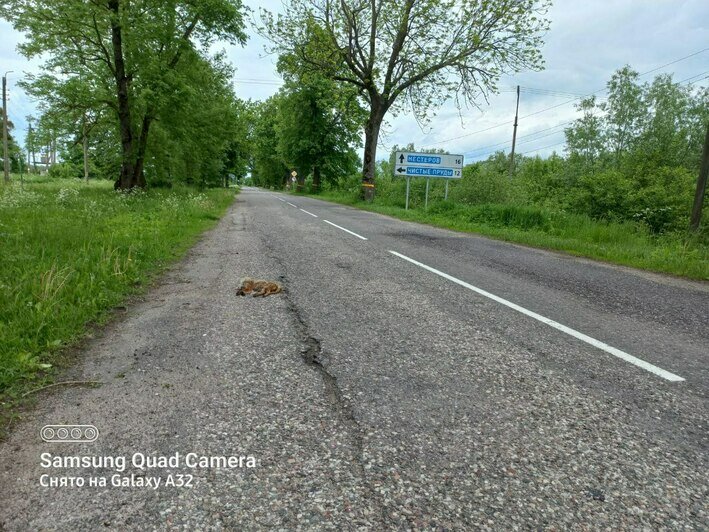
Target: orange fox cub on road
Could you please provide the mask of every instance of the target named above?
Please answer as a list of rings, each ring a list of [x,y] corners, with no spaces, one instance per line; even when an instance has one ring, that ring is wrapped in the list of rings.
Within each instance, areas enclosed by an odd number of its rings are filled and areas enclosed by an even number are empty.
[[[254,297],[264,297],[270,295],[279,293],[283,291],[282,286],[278,283],[270,281],[253,279],[254,278],[246,277],[241,279],[239,287],[235,295],[244,296],[250,293]]]

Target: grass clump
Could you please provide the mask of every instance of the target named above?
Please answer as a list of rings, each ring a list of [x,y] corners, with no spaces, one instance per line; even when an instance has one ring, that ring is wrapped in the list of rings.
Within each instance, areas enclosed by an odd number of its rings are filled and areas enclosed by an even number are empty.
[[[595,219],[586,214],[541,206],[516,204],[512,202],[500,203],[466,204],[458,201],[451,185],[451,200],[443,200],[443,184],[432,179],[428,209],[424,205],[424,179],[412,186],[409,211],[404,209],[405,184],[384,179],[372,204],[359,201],[359,186],[334,188],[320,193],[316,197],[395,217],[400,219],[428,224],[444,228],[475,233],[499,239],[545,249],[550,249],[627,266],[702,280],[709,280],[709,236],[706,232],[695,234],[677,231],[656,234],[642,222]]]

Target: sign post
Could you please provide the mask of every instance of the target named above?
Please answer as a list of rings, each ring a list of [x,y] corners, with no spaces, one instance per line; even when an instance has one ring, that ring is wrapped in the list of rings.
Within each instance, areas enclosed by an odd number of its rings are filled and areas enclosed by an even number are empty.
[[[428,201],[430,178],[441,178],[446,179],[446,187],[445,198],[448,198],[448,179],[461,179],[464,157],[460,155],[406,152],[395,152],[394,176],[402,176],[407,178],[406,203],[406,209],[408,210],[411,177],[427,177],[425,207],[427,207]]]
[[[408,210],[409,201],[410,183],[410,177],[407,176],[406,181],[407,179],[406,192],[406,198],[405,209]]]

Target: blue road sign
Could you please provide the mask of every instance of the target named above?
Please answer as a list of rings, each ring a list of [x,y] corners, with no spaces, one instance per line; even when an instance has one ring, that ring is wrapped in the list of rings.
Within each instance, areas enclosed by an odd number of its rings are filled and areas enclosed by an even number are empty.
[[[396,175],[414,177],[454,178],[461,178],[461,172],[459,169],[449,168],[424,167],[412,166],[397,166],[395,170]]]

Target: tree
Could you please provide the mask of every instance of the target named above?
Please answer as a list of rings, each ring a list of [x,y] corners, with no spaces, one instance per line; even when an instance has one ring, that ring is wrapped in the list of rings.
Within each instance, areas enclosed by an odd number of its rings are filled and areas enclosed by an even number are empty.
[[[372,199],[378,136],[384,117],[389,111],[396,113],[408,105],[419,120],[426,121],[433,110],[451,95],[473,104],[478,95],[494,91],[496,82],[502,73],[541,68],[541,36],[548,26],[545,16],[549,0],[483,0],[475,1],[437,0],[291,0],[285,5],[285,15],[275,17],[264,11],[262,32],[271,40],[275,51],[297,55],[306,69],[321,72],[332,79],[356,86],[369,111],[365,127],[363,182],[365,199]]]
[[[27,40],[19,48],[26,57],[47,56],[43,69],[54,75],[59,83],[68,77],[79,76],[94,89],[97,99],[113,110],[121,147],[121,169],[115,187],[125,189],[145,185],[144,168],[150,128],[160,115],[166,97],[179,89],[180,76],[174,74],[188,53],[198,54],[218,39],[241,44],[245,39],[241,0],[93,0],[89,2],[77,2],[73,0],[11,0],[0,6],[0,15],[12,21],[16,29],[25,32]]]
[[[290,170],[283,159],[279,150],[278,142],[279,136],[279,108],[283,96],[280,92],[263,102],[257,103],[256,118],[253,131],[253,176],[256,184],[262,186],[282,188],[290,177]]]
[[[320,190],[322,178],[331,179],[352,174],[355,170],[358,158],[352,146],[361,144],[358,131],[364,112],[357,100],[357,92],[350,86],[335,82],[316,73],[306,73],[292,63],[298,59],[291,56],[283,56],[279,61],[279,69],[286,81],[279,104],[278,145],[281,156],[290,166],[299,169],[299,184],[301,188],[307,174],[312,174],[314,189]]]
[[[647,88],[638,84],[639,73],[626,66],[614,73],[607,85],[609,93],[607,101],[598,107],[606,113],[606,121],[607,125],[605,137],[608,142],[610,151],[614,154],[616,167],[619,167],[623,153],[632,148],[632,143],[637,140],[644,127],[648,112],[647,104],[643,97],[643,93]]]
[[[73,72],[67,75],[60,75],[44,73],[36,74],[27,74],[24,80],[19,83],[28,94],[40,101],[39,107],[42,114],[39,124],[39,128],[43,122],[51,124],[55,141],[64,139],[66,151],[71,152],[73,158],[77,146],[81,146],[81,159],[74,162],[79,166],[83,166],[85,180],[89,177],[91,135],[100,123],[109,120],[109,110],[105,103],[110,97],[110,90],[97,86],[95,76],[86,75],[85,69],[79,68],[77,72]]]
[[[572,161],[577,160],[583,164],[583,169],[592,171],[597,160],[604,150],[604,125],[602,117],[596,114],[597,107],[595,95],[581,100],[577,106],[577,110],[583,113],[582,117],[574,121],[571,127],[565,129],[566,143],[566,148]]]
[[[241,134],[237,131],[239,106],[231,86],[233,68],[220,56],[214,57],[209,63],[196,53],[188,52],[183,58],[180,66],[173,73],[177,90],[164,96],[153,127],[156,134],[149,143],[145,161],[148,172],[159,183],[166,183],[176,179],[205,186],[215,186],[223,183],[226,176],[227,154],[232,142]]]
[[[246,178],[248,174],[253,172],[253,135],[254,123],[256,119],[256,105],[251,101],[239,101],[235,102],[235,111],[236,115],[234,136],[230,139],[226,153],[226,168],[230,173],[234,174],[239,182]]]

